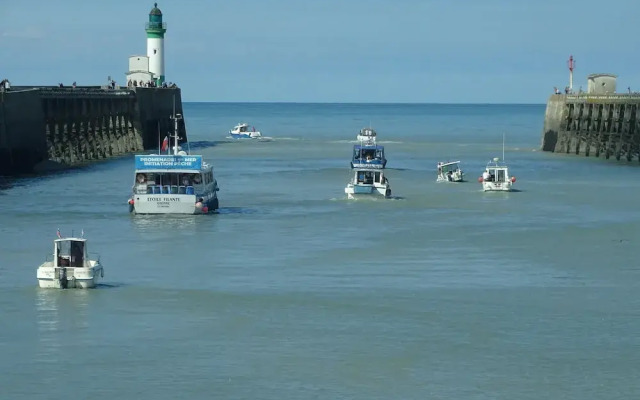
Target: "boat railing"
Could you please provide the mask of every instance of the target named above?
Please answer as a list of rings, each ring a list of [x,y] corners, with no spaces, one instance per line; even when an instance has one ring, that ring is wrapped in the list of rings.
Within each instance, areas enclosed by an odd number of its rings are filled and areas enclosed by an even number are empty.
[[[91,267],[91,261],[96,261],[94,262],[99,263],[100,261],[100,253],[90,252],[87,254],[87,258],[84,262],[84,266],[87,267]]]

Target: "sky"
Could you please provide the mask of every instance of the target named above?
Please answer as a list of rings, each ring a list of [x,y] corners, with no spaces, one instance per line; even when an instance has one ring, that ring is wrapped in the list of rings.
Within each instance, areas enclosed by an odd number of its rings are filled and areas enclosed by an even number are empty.
[[[158,5],[168,26],[165,38],[165,74],[168,81],[176,82],[181,88],[183,101],[200,102],[333,102],[396,103],[545,103],[555,85],[562,89],[569,84],[568,57],[575,57],[574,89],[585,88],[590,73],[613,73],[618,75],[618,91],[640,90],[640,29],[636,27],[640,8],[639,0],[385,0],[224,0],[159,0]],[[14,85],[71,85],[101,85],[111,76],[123,85],[130,55],[146,54],[146,35],[144,28],[154,1],[128,0],[91,1],[83,0],[0,0],[0,79],[7,78]]]

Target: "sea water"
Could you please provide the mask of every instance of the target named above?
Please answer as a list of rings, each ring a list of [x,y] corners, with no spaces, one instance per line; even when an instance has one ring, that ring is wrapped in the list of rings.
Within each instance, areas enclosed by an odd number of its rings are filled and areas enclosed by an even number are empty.
[[[640,251],[639,164],[540,152],[544,105],[286,104],[235,104],[185,103],[184,112],[191,153],[201,154],[215,166],[221,208],[217,214],[192,216],[132,216],[127,203],[134,177],[132,155],[48,175],[4,181],[0,202],[0,399],[49,399],[53,398],[132,399],[218,398],[223,399],[631,399],[640,395],[640,331],[638,284]],[[84,232],[90,252],[98,252],[105,267],[104,284],[94,290],[38,290],[35,270],[50,252],[58,227],[64,236]],[[394,193],[392,199],[347,200],[343,190],[352,175],[349,163],[358,130],[373,126],[389,160],[385,172]],[[517,180],[512,193],[483,193],[477,180],[490,158],[501,158],[505,159]],[[436,162],[460,160],[466,183],[436,183]],[[237,122],[247,122],[267,138],[260,140],[232,140],[227,133]]]

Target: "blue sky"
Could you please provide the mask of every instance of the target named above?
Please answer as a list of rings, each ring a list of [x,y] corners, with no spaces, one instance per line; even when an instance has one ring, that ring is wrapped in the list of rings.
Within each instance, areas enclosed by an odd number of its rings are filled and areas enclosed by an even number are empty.
[[[555,85],[563,88],[569,82],[566,61],[571,53],[577,61],[573,87],[586,86],[586,75],[601,72],[618,74],[618,91],[640,90],[640,35],[637,26],[640,1],[550,0],[327,0],[319,1],[297,0],[172,0],[158,2],[168,26],[165,42],[166,79],[180,84],[184,101],[339,102],[514,103],[544,103]],[[147,53],[144,26],[154,1],[126,0],[92,1],[81,0],[59,1],[25,0],[4,2],[0,16],[0,78],[9,78],[13,85],[52,85],[60,82],[92,85],[104,83],[109,74],[122,84],[130,55]]]

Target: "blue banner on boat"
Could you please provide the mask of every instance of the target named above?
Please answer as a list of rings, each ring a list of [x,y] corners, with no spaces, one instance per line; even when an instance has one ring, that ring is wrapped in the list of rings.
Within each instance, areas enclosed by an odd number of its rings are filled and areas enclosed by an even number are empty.
[[[200,170],[202,165],[202,156],[198,155],[135,155],[135,166],[136,170],[146,170],[169,169],[177,169]]]

